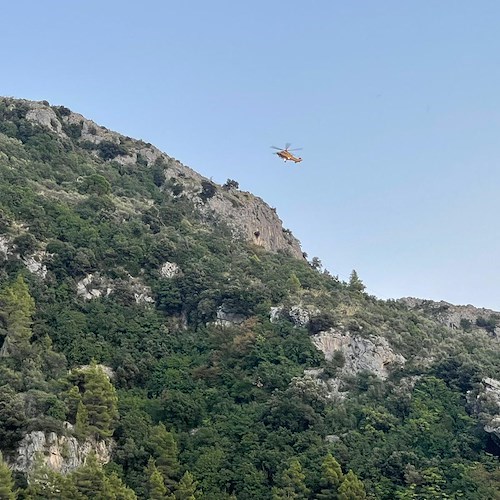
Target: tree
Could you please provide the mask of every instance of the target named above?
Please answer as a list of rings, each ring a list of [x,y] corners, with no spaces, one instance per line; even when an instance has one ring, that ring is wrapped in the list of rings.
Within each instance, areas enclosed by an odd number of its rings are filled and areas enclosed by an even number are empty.
[[[136,495],[131,489],[125,486],[120,478],[113,472],[109,477],[105,475],[102,465],[98,462],[95,453],[91,452],[86,459],[85,465],[73,472],[70,477],[73,481],[79,494],[84,495],[84,498],[88,498],[94,500],[136,500]]]
[[[99,174],[93,174],[83,179],[80,189],[83,193],[94,194],[101,196],[111,193],[111,185],[109,181],[103,176]]]
[[[25,427],[27,423],[26,409],[23,395],[19,394],[7,384],[0,387],[0,442],[3,449],[12,449],[16,447],[18,442],[22,437],[25,432]]]
[[[309,491],[305,485],[304,481],[305,479],[305,475],[302,471],[301,463],[296,459],[292,459],[288,468],[284,470],[278,482],[279,486],[273,488],[272,495],[273,500],[277,500],[294,499],[296,500],[307,499]]]
[[[174,438],[171,432],[167,430],[162,422],[153,428],[150,438],[151,446],[156,466],[163,476],[165,483],[169,490],[174,491],[179,475],[180,465],[178,457],[178,449]]]
[[[301,288],[301,283],[299,279],[296,275],[295,273],[291,273],[286,283],[288,290],[292,293],[297,293]]]
[[[325,458],[322,464],[321,471],[321,478],[320,480],[321,490],[316,499],[322,500],[337,499],[338,489],[343,480],[343,474],[340,465],[330,452]]]
[[[313,257],[310,263],[310,266],[314,269],[319,271],[322,267],[322,263],[320,259],[317,257]]]
[[[361,280],[358,276],[357,271],[353,270],[350,275],[349,281],[349,285],[348,285],[350,290],[356,292],[362,292],[365,290],[365,286]]]
[[[113,473],[105,478],[105,498],[108,500],[137,500],[137,496],[133,490],[124,485],[122,481],[116,473]]]
[[[124,155],[129,154],[125,146],[109,141],[101,141],[97,146],[99,153],[100,157],[104,160],[111,160],[115,158],[120,155]]]
[[[345,476],[343,481],[338,490],[338,496],[339,500],[362,500],[366,498],[366,494],[365,489],[363,484],[357,477],[351,469]]]
[[[154,459],[150,458],[147,466],[145,470],[146,477],[148,478],[148,484],[147,488],[148,498],[151,500],[163,500],[167,499],[167,495],[168,491],[164,483],[164,478],[162,474],[156,466]]]
[[[239,183],[236,181],[231,179],[227,179],[226,183],[222,186],[224,190],[226,190],[228,191],[232,189],[239,189]]]
[[[82,494],[89,498],[95,499],[104,500],[103,494],[105,489],[105,484],[106,478],[102,467],[98,462],[95,453],[91,452],[87,457],[84,465],[73,472],[71,476],[78,491]]]
[[[77,436],[82,439],[86,438],[88,434],[89,428],[88,413],[87,409],[81,400],[80,400],[77,407],[75,422],[75,431]]]
[[[0,293],[0,334],[4,336],[4,341],[0,351],[0,357],[12,357],[18,362],[23,361],[28,355],[30,351],[30,341],[32,334],[31,326],[32,322],[32,316],[35,311],[35,303],[29,292],[28,286],[22,276],[18,275],[17,279]]]
[[[178,486],[175,492],[175,500],[196,500],[200,493],[197,489],[198,482],[194,480],[192,474],[187,470],[179,482]]]
[[[82,398],[82,403],[87,413],[88,425],[89,431],[97,437],[102,438],[111,437],[114,431],[114,426],[118,417],[117,398],[115,389],[102,369],[93,362],[89,368],[85,370],[85,377],[84,392]]]
[[[0,454],[0,500],[15,500],[16,496],[13,489],[14,487],[14,483],[11,472],[8,466],[4,460],[1,451]]]

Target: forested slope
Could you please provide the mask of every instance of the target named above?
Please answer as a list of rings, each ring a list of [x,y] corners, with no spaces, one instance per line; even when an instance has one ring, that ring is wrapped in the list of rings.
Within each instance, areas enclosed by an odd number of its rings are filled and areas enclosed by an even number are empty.
[[[498,435],[484,430],[500,412],[493,397],[485,397],[485,379],[500,379],[499,346],[494,327],[496,316],[450,329],[424,310],[411,310],[406,303],[380,300],[366,294],[355,272],[346,284],[322,269],[318,258],[308,263],[300,254],[298,242],[269,215],[265,230],[252,232],[251,215],[238,232],[237,214],[256,214],[255,198],[238,190],[235,180],[219,187],[143,143],[102,129],[92,131],[89,122],[63,107],[4,98],[0,100],[0,446],[4,459],[0,464],[0,498],[43,498],[259,499],[304,498],[452,498],[499,499]],[[269,213],[259,200],[258,213]]]

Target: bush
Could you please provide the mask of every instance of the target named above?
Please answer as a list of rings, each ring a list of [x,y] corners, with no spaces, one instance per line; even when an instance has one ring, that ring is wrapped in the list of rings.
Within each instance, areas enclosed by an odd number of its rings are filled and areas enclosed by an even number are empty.
[[[118,156],[128,154],[127,149],[123,145],[108,141],[103,141],[96,146],[99,152],[99,156],[105,161],[112,160]]]
[[[499,317],[495,315],[491,315],[489,318],[479,317],[478,317],[476,321],[476,325],[480,327],[493,334],[495,332],[495,328],[498,326],[499,322]]]
[[[328,330],[336,325],[336,320],[332,313],[324,312],[312,317],[308,325],[309,333],[313,335],[319,333],[319,332]]]
[[[13,242],[15,245],[20,255],[24,257],[28,254],[33,252],[37,247],[37,242],[35,238],[29,233],[25,233],[15,238]]]
[[[226,183],[222,186],[224,190],[228,191],[232,189],[239,189],[239,183],[236,181],[231,179],[227,179]]]
[[[203,180],[202,183],[202,191],[199,196],[205,202],[216,194],[217,190],[217,187],[212,182]]]
[[[82,123],[73,123],[71,124],[64,124],[63,127],[64,132],[70,137],[70,138],[75,140],[80,138],[81,136],[83,126]]]
[[[101,175],[97,174],[93,174],[85,178],[81,184],[80,191],[84,193],[100,195],[110,194],[111,190],[111,184],[106,178]]]

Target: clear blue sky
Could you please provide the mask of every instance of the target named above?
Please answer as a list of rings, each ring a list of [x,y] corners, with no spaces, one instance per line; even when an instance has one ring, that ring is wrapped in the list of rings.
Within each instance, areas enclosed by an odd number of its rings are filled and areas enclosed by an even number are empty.
[[[212,0],[126,2],[113,0],[59,1],[20,0],[2,5],[0,39],[0,94],[62,104],[112,129],[149,142],[220,184],[230,178],[276,207],[285,224],[300,240],[309,257],[318,256],[330,271],[346,280],[354,267],[371,293],[382,298],[414,296],[500,309],[500,30],[500,2],[496,0],[364,0],[254,1]],[[288,143],[302,147],[303,164],[285,164],[271,154],[270,146]]]

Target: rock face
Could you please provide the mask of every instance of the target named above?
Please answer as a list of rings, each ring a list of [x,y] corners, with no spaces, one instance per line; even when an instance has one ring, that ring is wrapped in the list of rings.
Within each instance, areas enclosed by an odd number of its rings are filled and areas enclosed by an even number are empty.
[[[12,469],[28,473],[32,470],[36,460],[41,458],[46,465],[53,470],[64,474],[70,472],[83,465],[88,454],[92,451],[94,451],[99,462],[103,464],[108,463],[111,458],[111,446],[103,441],[86,441],[81,443],[74,437],[60,436],[53,432],[45,433],[41,431],[32,431],[23,438],[19,445],[14,463],[12,465]]]
[[[89,274],[84,278],[77,283],[77,295],[81,297],[86,300],[91,300],[102,296],[106,296],[110,294],[113,290],[113,288],[108,280],[95,273],[96,274]]]
[[[39,250],[30,255],[20,256],[16,251],[16,247],[11,238],[6,235],[0,235],[0,261],[7,259],[13,256],[16,258],[21,260],[26,267],[31,273],[35,274],[43,279],[46,277],[47,269],[43,261],[50,256],[46,251]]]
[[[47,276],[47,268],[43,263],[44,259],[49,255],[44,251],[40,251],[30,256],[23,257],[22,259],[25,265],[30,272],[37,275],[43,279]]]
[[[288,231],[284,229],[281,221],[274,210],[266,204],[263,200],[248,193],[227,193],[221,190],[208,200],[203,206],[199,206],[200,211],[206,215],[213,214],[216,218],[225,222],[232,229],[234,237],[238,237],[274,252],[281,250],[286,251],[298,258],[303,258],[303,254],[298,240]]]
[[[86,300],[90,300],[110,295],[113,292],[120,286],[126,288],[129,293],[133,296],[136,303],[149,304],[154,303],[151,288],[146,285],[138,278],[133,277],[129,275],[128,281],[112,280],[102,276],[98,273],[91,273],[77,283],[77,295]]]
[[[312,317],[320,313],[320,311],[317,307],[299,305],[295,305],[289,308],[279,307],[272,307],[270,310],[270,322],[276,322],[282,319],[286,319],[292,322],[297,327],[307,327]]]
[[[341,352],[344,362],[338,373],[340,375],[354,375],[362,371],[368,371],[383,379],[387,378],[390,372],[390,368],[399,365],[404,365],[406,360],[403,356],[393,352],[387,340],[383,337],[371,336],[367,338],[359,336],[333,329],[328,331],[322,332],[312,337],[313,342],[316,347],[324,353],[326,361],[333,361],[335,353]]]
[[[62,125],[58,118],[56,114],[50,107],[41,103],[33,102],[31,104],[31,109],[27,112],[26,117],[27,120],[35,122],[43,126],[48,128],[52,131],[58,134],[62,134]]]
[[[5,260],[8,256],[10,252],[9,245],[10,241],[6,236],[0,235],[0,260]]]
[[[217,309],[216,316],[215,325],[223,327],[229,327],[241,324],[248,318],[243,315],[229,311],[226,311],[222,306]]]
[[[313,380],[326,393],[328,398],[340,400],[344,399],[348,393],[343,387],[345,378],[363,372],[369,372],[382,379],[386,379],[395,367],[405,365],[406,359],[401,355],[394,353],[388,342],[385,338],[376,336],[363,337],[332,328],[313,336],[312,340],[317,349],[323,352],[327,361],[334,361],[336,366],[335,375],[330,377],[326,376],[323,368],[306,369],[304,373],[304,380]]]
[[[496,317],[500,320],[500,312],[498,312],[488,309],[475,307],[471,305],[454,305],[444,301],[434,301],[409,297],[398,299],[409,308],[432,315],[437,321],[450,328],[455,329],[463,327],[464,322],[474,326],[479,318],[488,319]],[[496,336],[500,336],[500,321],[498,326],[491,329],[490,333],[494,333]]]
[[[162,277],[167,279],[172,278],[180,274],[181,272],[179,266],[175,263],[170,262],[166,261],[161,267],[159,272]]]
[[[36,102],[24,100],[15,100],[30,108],[25,118],[49,129],[54,133],[67,140],[70,134],[73,140],[79,143],[91,144],[95,146],[92,155],[99,157],[98,146],[104,142],[111,143],[124,147],[112,160],[131,168],[141,168],[158,164],[163,166],[165,182],[163,189],[171,189],[176,196],[185,196],[191,200],[204,218],[211,223],[223,222],[230,228],[235,238],[241,238],[273,252],[284,251],[300,259],[304,258],[299,242],[289,231],[284,229],[276,211],[259,198],[249,193],[240,191],[233,186],[221,186],[202,176],[173,158],[168,156],[150,144],[128,138],[99,125],[77,113],[72,112],[68,109],[52,107],[45,102]]]
[[[484,378],[482,381],[478,390],[468,394],[468,401],[472,408],[474,413],[477,414],[483,425],[483,429],[490,434],[500,448],[500,381],[492,378]]]

